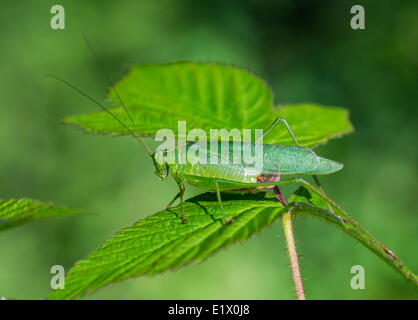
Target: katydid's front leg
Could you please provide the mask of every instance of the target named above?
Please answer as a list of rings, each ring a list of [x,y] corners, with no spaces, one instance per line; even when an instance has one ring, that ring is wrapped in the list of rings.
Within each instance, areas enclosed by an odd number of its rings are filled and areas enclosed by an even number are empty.
[[[185,191],[185,187],[183,181],[177,178],[175,178],[175,182],[176,181],[178,185],[180,190],[177,195],[173,198],[167,206],[167,210],[169,210],[170,209],[172,204],[180,197],[180,201],[181,217],[183,223],[186,223],[187,221],[188,220],[184,217],[183,204],[183,196]]]
[[[225,224],[230,224],[235,221],[234,220],[232,217],[230,220],[227,219],[224,211],[222,202],[221,197],[219,186],[219,185],[216,179],[214,181],[215,184],[217,197],[221,211],[223,216],[223,221],[224,219]]]
[[[183,182],[182,181],[180,185],[179,183],[180,191],[180,200],[181,216],[182,222],[185,223],[187,222],[187,220],[184,216],[183,201],[183,197],[185,189]]]

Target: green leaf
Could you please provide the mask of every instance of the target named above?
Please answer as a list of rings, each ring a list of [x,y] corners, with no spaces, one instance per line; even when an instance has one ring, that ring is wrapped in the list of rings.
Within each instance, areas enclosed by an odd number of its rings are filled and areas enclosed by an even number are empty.
[[[179,207],[162,211],[137,222],[133,226],[124,229],[102,244],[99,248],[84,259],[76,263],[66,276],[65,289],[53,292],[48,299],[69,299],[82,296],[110,283],[119,282],[128,278],[159,273],[169,269],[177,268],[191,262],[200,263],[211,255],[237,241],[245,241],[252,235],[271,225],[285,212],[289,211],[293,214],[309,215],[320,219],[342,230],[359,241],[369,249],[392,266],[411,282],[416,285],[417,278],[402,262],[395,254],[381,244],[374,238],[352,218],[335,204],[333,212],[326,208],[327,204],[319,195],[311,192],[304,188],[299,188],[291,197],[291,203],[285,208],[273,197],[262,194],[252,195],[223,194],[224,209],[228,219],[234,218],[235,222],[229,225],[222,224],[222,217],[216,197],[213,193],[206,193],[190,199],[185,203],[184,212],[188,220],[186,224],[181,223]]]
[[[246,240],[255,233],[270,225],[285,211],[282,205],[274,198],[262,199],[263,194],[239,196],[239,195],[230,196],[226,194],[223,197],[223,204],[228,219],[233,217],[236,221],[228,226],[223,223],[222,216],[216,197],[210,192],[191,199],[184,203],[184,213],[189,222],[183,224],[180,218],[180,211],[178,207],[160,212],[139,221],[132,226],[121,230],[99,248],[84,259],[76,263],[66,276],[64,290],[57,290],[50,295],[49,299],[70,299],[95,290],[107,284],[121,281],[128,278],[143,275],[151,275],[181,266],[190,262],[201,262],[221,248],[225,248],[233,242]]]
[[[291,197],[289,201],[294,203],[296,208],[292,209],[292,214],[301,214],[314,216],[320,218],[342,230],[357,240],[397,271],[416,287],[418,284],[418,277],[406,266],[402,260],[373,236],[353,218],[334,202],[328,202],[318,193],[313,192],[301,186]]]
[[[83,211],[71,209],[51,203],[43,203],[39,201],[25,198],[26,199],[18,199],[0,200],[0,231],[14,227],[30,221],[45,219],[56,217],[66,216],[72,214],[79,214]]]
[[[274,108],[272,95],[265,82],[248,71],[227,65],[206,63],[183,62],[178,63],[136,66],[115,86],[117,91],[129,110],[138,129],[142,136],[154,136],[159,129],[166,128],[177,134],[178,121],[183,120],[187,121],[187,132],[196,127],[204,130],[209,138],[211,129],[266,129],[280,115],[288,121],[296,136],[303,145],[313,147],[330,139],[353,131],[346,109],[326,107],[312,104],[307,104]],[[107,113],[102,111],[67,117],[62,122],[76,125],[88,132],[111,133],[115,135],[128,134],[128,131]],[[264,143],[287,144],[294,144],[284,125],[280,124],[265,138]],[[112,90],[110,95],[111,101],[118,107],[111,109],[113,113],[132,130],[136,130]]]

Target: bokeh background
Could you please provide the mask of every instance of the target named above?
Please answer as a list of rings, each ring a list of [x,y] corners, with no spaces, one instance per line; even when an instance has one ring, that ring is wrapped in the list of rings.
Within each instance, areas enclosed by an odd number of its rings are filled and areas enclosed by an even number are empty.
[[[271,84],[277,104],[311,102],[348,108],[356,130],[354,134],[335,140],[317,149],[320,154],[345,163],[344,171],[322,179],[328,194],[398,255],[413,271],[418,272],[417,203],[418,1],[222,1],[165,0],[161,1],[2,1],[0,15],[0,198],[28,197],[88,210],[96,214],[33,223],[0,233],[0,296],[42,299],[50,292],[50,267],[58,263],[68,269],[116,231],[163,208],[177,191],[174,181],[163,183],[153,174],[152,164],[133,138],[86,135],[74,128],[59,124],[59,120],[68,115],[97,110],[95,106],[76,93],[43,75],[53,73],[68,79],[96,97],[103,98],[107,89],[106,80],[95,64],[82,38],[83,33],[87,36],[113,79],[118,80],[131,64],[182,60],[217,61],[238,64],[253,70]],[[220,252],[202,264],[152,277],[142,277],[107,287],[86,298],[128,299],[294,299],[294,294],[280,222],[243,244],[238,244]],[[417,291],[388,266],[351,238],[318,220],[296,217],[295,229],[307,297],[313,299],[417,299]],[[66,9],[66,29],[54,31],[50,28],[50,7],[61,3]],[[362,3],[366,13],[366,30],[351,30],[350,7]],[[352,290],[350,268],[357,264],[364,265],[366,272],[366,290]],[[188,188],[188,196],[196,195],[199,190]]]

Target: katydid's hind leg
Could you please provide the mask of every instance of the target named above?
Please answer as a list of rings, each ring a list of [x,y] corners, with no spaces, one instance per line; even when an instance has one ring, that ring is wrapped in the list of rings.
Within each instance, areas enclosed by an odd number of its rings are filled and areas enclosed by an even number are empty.
[[[285,124],[288,131],[295,143],[299,146],[300,146],[300,144],[296,138],[294,134],[286,120],[281,118],[277,118],[276,120],[278,124],[279,120]],[[319,180],[317,175],[314,175],[312,176],[315,182],[324,196],[326,197],[326,195],[325,191],[322,186]],[[333,213],[334,213],[332,206],[328,203],[329,210]]]
[[[335,212],[333,208],[334,207],[348,216],[350,216],[332,200],[325,194],[324,190],[320,184],[319,183],[319,180],[315,182],[320,185],[319,186],[320,188],[319,190],[311,184],[308,182],[300,178],[295,178],[294,181],[295,183],[299,183],[301,184],[308,189],[312,191],[322,198],[324,200],[325,200],[331,213],[335,215]],[[315,180],[319,179],[315,176],[313,176]]]
[[[258,183],[269,182],[276,182],[280,181],[280,174],[272,174],[266,177],[264,174],[262,174],[257,177],[257,181]],[[285,200],[284,199],[280,191],[280,189],[278,185],[273,185],[275,186],[267,187],[265,188],[268,189],[272,189],[278,201],[281,202],[284,207],[286,206]]]
[[[300,146],[300,144],[297,139],[286,120],[282,118],[278,117],[277,117],[264,133],[263,132],[262,138],[272,131],[280,122],[284,123],[289,133],[296,145]]]
[[[279,117],[278,117],[266,131],[266,132],[263,136],[269,133],[279,122],[283,122],[285,125],[289,133],[296,145],[301,146],[289,125],[286,120]],[[312,176],[315,182],[324,196],[327,197],[325,191],[322,186],[319,180],[317,175],[314,175]],[[333,213],[334,213],[332,206],[328,203],[329,210]]]
[[[324,196],[328,198],[319,180],[317,175],[314,175],[312,176],[320,191],[321,191]],[[335,213],[334,210],[329,202],[327,200],[327,203],[328,207],[331,212],[331,213]]]
[[[229,220],[227,219],[224,211],[222,202],[220,192],[219,185],[217,181],[218,180],[215,180],[215,184],[217,197],[218,200],[225,224],[230,224],[234,222],[234,220],[233,218]]]
[[[278,185],[274,186],[273,191],[275,195],[279,202],[281,202],[284,207],[286,206],[285,200],[284,199],[282,195],[278,186],[276,186]]]

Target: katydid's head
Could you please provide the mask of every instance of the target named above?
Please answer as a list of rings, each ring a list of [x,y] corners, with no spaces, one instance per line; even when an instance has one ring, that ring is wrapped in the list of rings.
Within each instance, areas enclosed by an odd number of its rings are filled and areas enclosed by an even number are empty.
[[[157,152],[154,152],[151,156],[153,160],[153,163],[156,169],[155,172],[162,181],[165,181],[167,177],[169,172],[169,168],[167,163],[166,162],[162,152]]]

